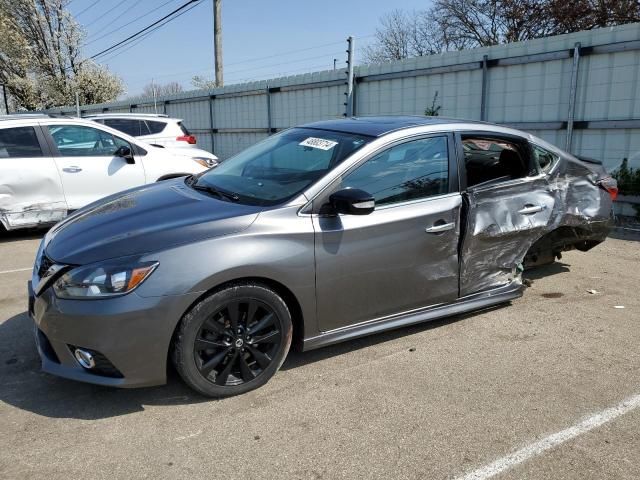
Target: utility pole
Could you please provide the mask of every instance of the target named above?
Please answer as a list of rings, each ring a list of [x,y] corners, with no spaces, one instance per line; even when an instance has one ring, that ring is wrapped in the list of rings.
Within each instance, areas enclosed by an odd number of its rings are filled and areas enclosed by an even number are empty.
[[[77,91],[75,92],[76,108],[76,115],[79,119],[81,116],[80,104],[79,97],[79,92]]]
[[[333,70],[336,70],[336,66],[337,60],[335,57],[333,60]]]
[[[224,83],[223,80],[223,70],[222,47],[222,35],[221,12],[221,8],[222,0],[213,0],[214,30],[214,58],[215,80],[216,87],[222,87]]]
[[[152,91],[154,103],[154,113],[157,114],[157,97],[154,79],[152,77],[152,82],[151,80],[152,86]]]
[[[354,79],[354,46],[355,40],[353,36],[349,36],[347,40],[348,44],[347,55],[347,91],[345,92],[346,98],[345,107],[345,116],[350,117],[354,115],[354,103],[353,99]]]

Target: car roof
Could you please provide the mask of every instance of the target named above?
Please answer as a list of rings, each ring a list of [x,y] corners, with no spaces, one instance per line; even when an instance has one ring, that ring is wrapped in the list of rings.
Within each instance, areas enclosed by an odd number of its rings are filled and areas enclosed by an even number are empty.
[[[181,122],[182,119],[170,117],[166,114],[132,113],[104,113],[100,114],[94,114],[84,115],[83,118],[94,119],[123,119],[146,120],[150,120],[159,121],[167,123],[172,122]]]
[[[348,133],[379,137],[394,131],[420,126],[435,126],[461,124],[470,124],[485,127],[493,124],[478,121],[457,119],[442,117],[435,117],[419,116],[366,116],[320,121],[301,125],[302,128],[308,128],[338,131]]]

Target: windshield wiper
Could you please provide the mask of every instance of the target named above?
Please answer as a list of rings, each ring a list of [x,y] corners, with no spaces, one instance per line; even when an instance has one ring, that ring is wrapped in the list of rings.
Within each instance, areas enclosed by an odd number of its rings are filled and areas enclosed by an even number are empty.
[[[222,199],[232,200],[230,201],[236,202],[240,200],[239,196],[235,193],[222,190],[209,185],[200,185],[197,183],[193,183],[191,186],[193,189],[209,193],[218,197]]]

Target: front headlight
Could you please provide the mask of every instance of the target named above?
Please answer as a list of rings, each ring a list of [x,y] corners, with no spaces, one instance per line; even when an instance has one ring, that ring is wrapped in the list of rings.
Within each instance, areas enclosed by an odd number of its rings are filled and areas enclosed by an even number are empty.
[[[194,161],[206,168],[212,168],[218,165],[219,163],[218,161],[210,158],[202,157],[191,157]]]
[[[129,293],[142,283],[158,266],[158,262],[132,262],[130,258],[124,261],[107,262],[77,267],[67,272],[54,283],[54,291],[59,298],[79,298],[86,299],[110,297]]]

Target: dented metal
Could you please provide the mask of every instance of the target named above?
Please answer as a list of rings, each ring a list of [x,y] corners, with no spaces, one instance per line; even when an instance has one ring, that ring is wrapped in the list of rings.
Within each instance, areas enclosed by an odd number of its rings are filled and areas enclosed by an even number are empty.
[[[4,165],[0,179],[0,221],[5,229],[10,230],[54,223],[65,217],[67,213],[67,204],[64,197],[58,173],[52,159],[42,158],[32,159],[18,159],[22,165],[16,165],[14,169]]]
[[[612,200],[608,193],[597,185],[598,179],[607,174],[602,166],[582,161],[533,136],[529,140],[558,155],[559,159],[550,172],[533,178],[529,177],[485,187],[471,188],[464,194],[467,204],[466,232],[462,240],[460,278],[460,296],[489,289],[512,282],[517,275],[513,270],[531,254],[529,265],[537,264],[543,257],[548,262],[561,252],[576,247],[585,250],[606,238],[611,218]]]

